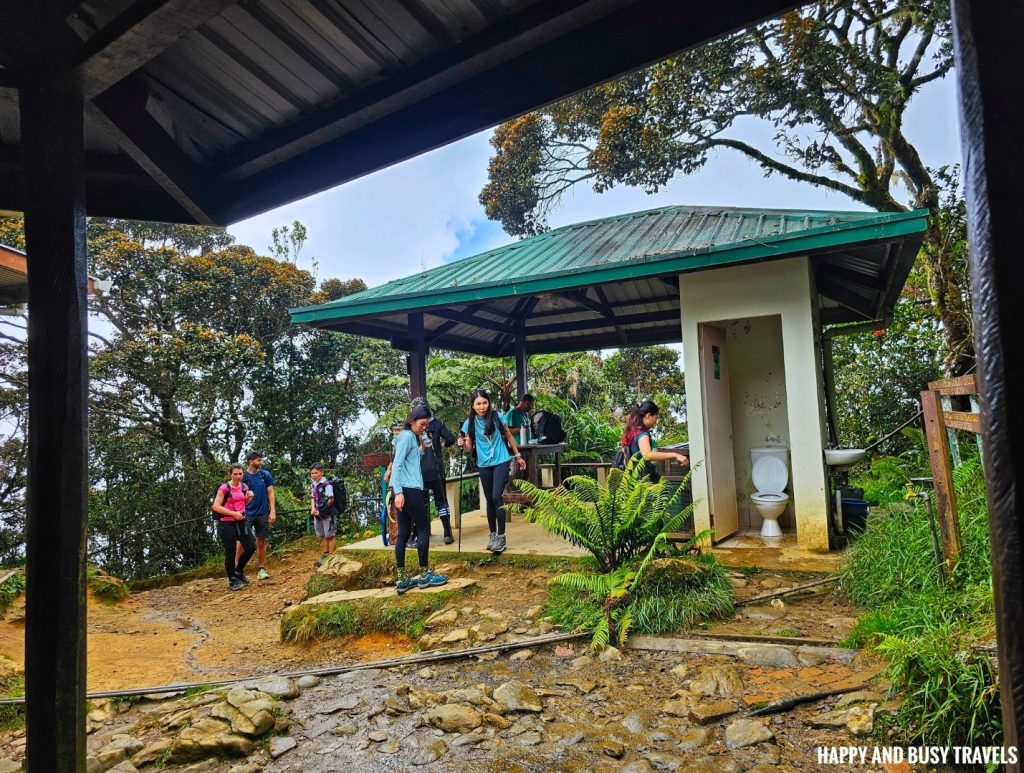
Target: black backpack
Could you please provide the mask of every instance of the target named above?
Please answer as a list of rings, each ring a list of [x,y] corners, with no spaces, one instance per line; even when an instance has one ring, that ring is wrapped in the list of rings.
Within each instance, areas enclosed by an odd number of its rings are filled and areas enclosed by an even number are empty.
[[[562,425],[562,420],[560,416],[545,410],[537,413],[534,417],[534,421],[538,436],[542,437],[544,443],[555,444],[564,442],[566,435]]]
[[[324,477],[317,485],[318,489],[329,484],[332,488],[334,496],[334,502],[327,512],[321,509],[321,517],[325,517],[342,514],[347,510],[348,504],[347,491],[344,482],[341,478]],[[323,493],[323,489],[321,489],[321,494]]]
[[[219,489],[225,483],[219,483],[213,494],[209,499],[209,503],[211,510],[212,519],[219,522],[223,515],[212,510],[212,506],[216,502],[219,495]],[[247,494],[250,489],[246,483],[242,482],[241,484],[243,496]],[[225,496],[225,506],[230,494],[230,483],[226,483],[229,487],[228,495]]]

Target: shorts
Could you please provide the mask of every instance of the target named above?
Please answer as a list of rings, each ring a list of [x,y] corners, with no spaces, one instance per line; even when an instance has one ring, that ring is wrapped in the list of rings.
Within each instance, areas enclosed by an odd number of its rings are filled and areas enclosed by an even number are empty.
[[[246,523],[257,539],[263,540],[267,540],[270,535],[271,529],[269,521],[269,513],[252,516],[246,516]]]
[[[333,515],[323,518],[312,517],[314,531],[317,537],[324,538],[331,538],[336,536],[337,525],[335,516]]]

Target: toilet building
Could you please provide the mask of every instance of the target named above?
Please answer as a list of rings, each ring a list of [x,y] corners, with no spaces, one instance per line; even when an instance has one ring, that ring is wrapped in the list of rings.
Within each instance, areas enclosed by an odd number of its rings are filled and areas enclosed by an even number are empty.
[[[835,334],[886,327],[921,243],[926,226],[926,210],[898,213],[769,210],[674,206],[570,225],[426,271],[326,304],[291,310],[295,322],[389,340],[393,346],[408,351],[413,394],[425,393],[425,360],[430,349],[516,357],[519,391],[527,390],[527,355],[683,342],[696,531],[713,528],[716,543],[743,529],[773,531],[761,515],[773,516],[754,480],[777,488],[777,466],[754,473],[752,451],[763,449],[786,466],[782,491],[760,491],[787,502],[777,522],[804,550],[829,550],[830,495],[823,450],[836,439],[829,408],[832,394],[830,340]]]

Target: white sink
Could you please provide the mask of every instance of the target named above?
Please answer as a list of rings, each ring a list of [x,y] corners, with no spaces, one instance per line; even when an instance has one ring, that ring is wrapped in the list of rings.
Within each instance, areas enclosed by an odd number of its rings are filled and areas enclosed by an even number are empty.
[[[867,452],[863,449],[827,449],[824,451],[826,464],[829,466],[842,467],[850,466],[863,460]]]

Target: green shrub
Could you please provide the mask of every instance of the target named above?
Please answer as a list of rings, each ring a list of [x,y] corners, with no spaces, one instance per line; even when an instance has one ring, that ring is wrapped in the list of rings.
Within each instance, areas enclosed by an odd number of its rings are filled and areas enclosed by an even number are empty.
[[[870,610],[858,622],[846,643],[875,646],[889,661],[887,675],[896,691],[905,697],[896,721],[907,740],[939,745],[999,745],[999,700],[995,671],[987,655],[972,648],[978,644],[990,644],[994,637],[994,612],[991,581],[991,558],[982,470],[977,460],[963,462],[954,472],[962,539],[962,552],[952,577],[943,583],[937,569],[927,517],[923,503],[909,509],[894,506],[874,512],[863,535],[852,546],[840,581],[853,602]]]
[[[0,586],[0,612],[6,611],[15,600],[24,592],[26,585],[25,576],[23,572],[19,571],[13,574],[4,581]]]

